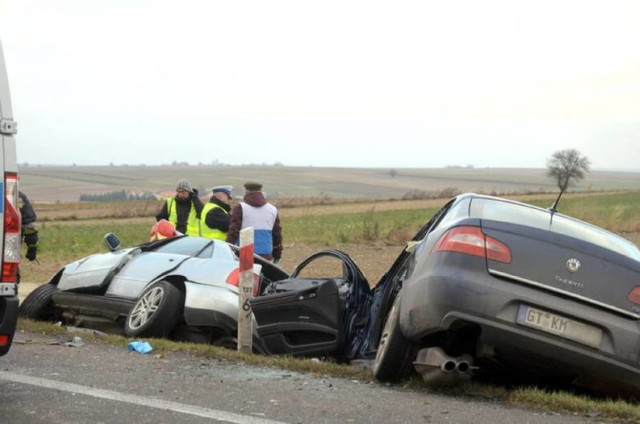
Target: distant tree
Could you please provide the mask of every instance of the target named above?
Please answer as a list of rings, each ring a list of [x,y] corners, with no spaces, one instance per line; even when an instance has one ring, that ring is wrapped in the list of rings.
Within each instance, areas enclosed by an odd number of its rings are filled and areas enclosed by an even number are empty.
[[[590,162],[588,158],[575,149],[565,149],[555,152],[547,161],[547,175],[555,179],[557,184],[561,191],[565,190],[573,183],[582,180],[590,169]]]
[[[391,178],[397,177],[398,173],[396,169],[390,169],[389,174]]]

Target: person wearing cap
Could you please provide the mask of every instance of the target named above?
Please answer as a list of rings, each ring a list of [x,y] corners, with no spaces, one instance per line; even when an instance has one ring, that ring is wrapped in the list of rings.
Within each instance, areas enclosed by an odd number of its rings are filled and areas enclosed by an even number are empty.
[[[282,243],[282,232],[277,208],[267,201],[262,191],[262,184],[253,182],[248,182],[244,184],[245,190],[243,201],[232,209],[230,222],[226,240],[228,242],[234,244],[238,242],[240,230],[250,227],[254,227],[254,252],[268,260],[272,260],[277,264],[280,260],[283,248]]]
[[[218,186],[211,189],[212,195],[209,202],[204,205],[201,215],[201,236],[212,239],[226,240],[230,219],[230,204],[232,197],[232,186]]]
[[[198,192],[187,179],[180,179],[177,184],[176,189],[176,195],[167,199],[161,210],[156,216],[156,220],[166,219],[173,224],[180,233],[192,236],[200,236],[200,219],[203,206],[202,202],[198,196]]]

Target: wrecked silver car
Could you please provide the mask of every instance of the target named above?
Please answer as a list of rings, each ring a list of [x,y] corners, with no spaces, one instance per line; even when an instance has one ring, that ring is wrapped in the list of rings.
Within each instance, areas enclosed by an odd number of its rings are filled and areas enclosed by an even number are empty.
[[[237,323],[239,271],[236,248],[224,242],[198,237],[175,237],[147,243],[135,247],[118,250],[111,233],[104,240],[114,243],[110,252],[92,255],[70,263],[54,275],[48,283],[37,288],[26,297],[20,306],[20,316],[38,320],[59,321],[76,326],[103,329],[108,331],[119,330],[132,337],[172,337],[230,346],[234,346]],[[289,277],[287,273],[256,255],[254,270],[257,294],[260,285]]]

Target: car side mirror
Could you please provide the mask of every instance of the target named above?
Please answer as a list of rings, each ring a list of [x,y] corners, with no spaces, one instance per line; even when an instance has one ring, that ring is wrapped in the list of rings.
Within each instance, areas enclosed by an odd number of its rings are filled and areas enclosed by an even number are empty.
[[[104,237],[103,239],[106,245],[111,252],[116,251],[120,246],[120,241],[116,235],[112,233],[107,233]]]

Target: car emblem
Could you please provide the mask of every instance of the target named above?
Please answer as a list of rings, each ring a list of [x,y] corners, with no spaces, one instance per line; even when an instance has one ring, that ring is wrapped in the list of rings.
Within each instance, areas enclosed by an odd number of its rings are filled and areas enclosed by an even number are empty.
[[[571,258],[567,260],[566,265],[567,270],[572,273],[578,272],[581,266],[581,262],[578,259],[574,258]]]

